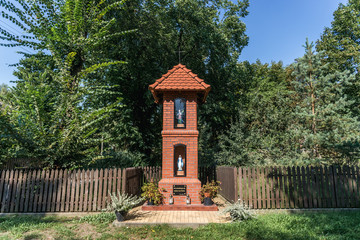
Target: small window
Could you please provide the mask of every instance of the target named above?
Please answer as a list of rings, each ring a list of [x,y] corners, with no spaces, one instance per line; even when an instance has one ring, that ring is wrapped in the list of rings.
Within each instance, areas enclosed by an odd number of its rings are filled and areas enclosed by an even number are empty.
[[[176,98],[174,102],[174,128],[186,128],[186,100],[183,98]]]

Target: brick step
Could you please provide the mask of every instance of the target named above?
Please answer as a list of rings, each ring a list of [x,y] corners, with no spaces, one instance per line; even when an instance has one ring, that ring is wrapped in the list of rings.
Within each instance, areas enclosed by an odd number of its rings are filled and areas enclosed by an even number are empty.
[[[153,205],[149,205],[146,203],[142,206],[142,210],[145,211],[218,211],[218,207],[214,204],[210,206],[206,206],[201,204],[185,205],[157,205],[159,206]]]

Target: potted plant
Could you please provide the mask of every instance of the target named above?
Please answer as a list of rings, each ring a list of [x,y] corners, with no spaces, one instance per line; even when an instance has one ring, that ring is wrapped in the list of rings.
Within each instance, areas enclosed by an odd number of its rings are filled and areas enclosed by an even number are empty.
[[[118,221],[124,221],[124,219],[129,210],[141,203],[143,200],[143,198],[140,198],[136,196],[125,194],[127,193],[122,193],[118,192],[117,196],[115,193],[110,193],[110,197],[111,201],[108,205],[106,209],[103,209],[103,211],[107,211],[109,212],[114,211],[116,215]]]
[[[213,179],[213,181],[209,183],[209,182],[202,186],[200,192],[199,191],[200,199],[204,204],[204,205],[209,206],[213,204],[213,203],[212,199],[216,197],[219,190],[221,190],[220,185],[221,182],[219,181],[214,181]]]
[[[142,192],[141,196],[148,201],[148,205],[157,205],[162,204],[164,199],[164,194],[163,196],[162,191],[164,191],[164,189],[160,190],[157,185],[157,184],[153,182],[148,182],[150,183],[146,183],[141,187],[143,194]]]

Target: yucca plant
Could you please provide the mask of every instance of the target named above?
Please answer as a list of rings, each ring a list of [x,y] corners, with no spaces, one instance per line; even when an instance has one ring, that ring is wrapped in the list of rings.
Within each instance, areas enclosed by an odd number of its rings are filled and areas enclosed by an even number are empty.
[[[111,201],[108,204],[107,208],[103,209],[103,211],[107,211],[109,212],[114,211],[117,217],[118,221],[123,221],[125,216],[129,210],[140,204],[143,200],[144,199],[137,196],[129,195],[125,193],[120,193],[118,190],[117,194],[113,193],[109,193]]]
[[[251,207],[244,203],[246,202],[239,200],[233,204],[228,205],[222,212],[223,214],[230,213],[230,218],[231,216],[232,221],[242,221],[250,219],[255,217],[255,215],[252,211],[251,213]]]

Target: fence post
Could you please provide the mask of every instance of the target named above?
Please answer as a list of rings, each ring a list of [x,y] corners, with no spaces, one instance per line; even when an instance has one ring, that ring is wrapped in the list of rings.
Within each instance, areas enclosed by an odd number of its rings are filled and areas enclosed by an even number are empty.
[[[233,170],[234,170],[234,201],[235,203],[238,199],[238,187],[237,183],[238,183],[237,179],[238,179],[237,169],[235,166]]]
[[[125,167],[122,171],[122,191],[120,192],[125,193],[126,191],[126,170]]]

